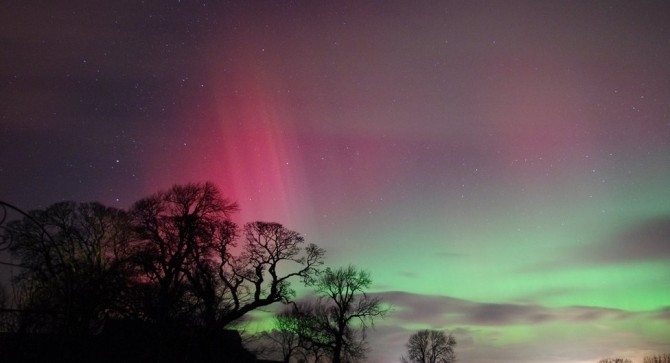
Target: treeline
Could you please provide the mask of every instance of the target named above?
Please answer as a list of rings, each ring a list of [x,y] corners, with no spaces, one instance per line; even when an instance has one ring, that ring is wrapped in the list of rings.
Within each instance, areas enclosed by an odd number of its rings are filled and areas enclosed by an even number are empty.
[[[670,354],[659,354],[655,355],[649,355],[644,357],[642,363],[670,363]],[[615,357],[617,358],[606,358],[602,359],[597,363],[633,363],[629,358]]]
[[[295,297],[290,283],[294,278],[306,281],[314,277],[323,262],[324,250],[313,244],[305,245],[303,237],[277,223],[253,222],[240,227],[231,221],[231,215],[238,210],[237,204],[223,197],[218,189],[210,182],[175,186],[138,201],[127,211],[92,203],[61,202],[42,210],[30,211],[25,218],[7,223],[2,234],[2,242],[24,269],[15,280],[19,309],[34,314],[26,314],[14,323],[16,331],[48,331],[79,335],[96,333],[107,318],[121,318],[147,321],[165,329],[195,325],[210,331],[219,331],[251,311],[278,302],[286,302]]]
[[[236,203],[224,197],[216,186],[210,183],[192,183],[173,187],[137,201],[128,211],[95,203],[62,202],[26,213],[22,219],[0,224],[0,250],[8,250],[21,267],[21,273],[13,279],[12,309],[5,308],[4,312],[13,314],[11,319],[3,319],[2,331],[17,334],[53,334],[75,338],[97,336],[110,327],[122,325],[140,334],[132,339],[144,339],[142,345],[154,345],[154,361],[175,361],[173,345],[196,337],[197,350],[209,350],[223,354],[216,339],[204,345],[201,341],[225,335],[225,330],[252,311],[277,303],[288,304],[276,322],[290,315],[295,322],[299,321],[302,346],[308,341],[317,359],[326,355],[333,363],[366,357],[365,328],[377,317],[384,316],[388,310],[379,299],[364,294],[372,282],[369,273],[351,266],[343,268],[323,268],[324,250],[314,244],[307,244],[299,233],[288,229],[278,223],[252,222],[238,227],[230,217],[239,209]],[[296,294],[292,284],[297,282],[312,287],[319,297],[295,303]]]

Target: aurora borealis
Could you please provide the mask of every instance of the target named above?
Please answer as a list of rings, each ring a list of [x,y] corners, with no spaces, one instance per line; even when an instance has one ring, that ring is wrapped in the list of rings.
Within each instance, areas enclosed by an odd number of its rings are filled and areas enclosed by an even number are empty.
[[[176,183],[211,180],[240,205],[239,221],[278,221],[326,249],[329,266],[352,264],[370,270],[375,284],[374,292],[394,305],[394,313],[371,330],[369,363],[398,362],[410,333],[422,328],[444,329],[456,335],[459,362],[594,362],[608,356],[626,356],[638,362],[645,354],[670,352],[670,5],[660,1],[328,1],[67,1],[3,1],[0,8],[0,198],[26,209],[47,206],[60,200],[97,201],[124,209],[143,196]]]

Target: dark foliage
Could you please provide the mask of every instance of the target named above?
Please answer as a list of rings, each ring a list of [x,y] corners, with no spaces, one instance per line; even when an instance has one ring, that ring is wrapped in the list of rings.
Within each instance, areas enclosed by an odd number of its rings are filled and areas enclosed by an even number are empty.
[[[61,202],[42,210],[29,211],[21,220],[4,223],[0,235],[3,248],[8,248],[24,270],[15,280],[18,307],[3,316],[11,316],[11,332],[39,336],[56,335],[74,339],[100,335],[109,319],[133,322],[154,329],[151,340],[159,347],[197,340],[197,349],[208,359],[219,355],[220,337],[228,326],[253,310],[279,302],[287,303],[296,295],[290,284],[293,280],[312,281],[322,263],[324,251],[313,244],[305,245],[303,236],[276,223],[260,222],[248,223],[241,229],[231,221],[231,214],[237,211],[237,205],[222,196],[212,183],[194,183],[174,186],[136,202],[128,212],[94,203]],[[170,349],[157,349],[157,359],[170,362]],[[152,352],[152,344],[146,342],[144,352]]]
[[[659,354],[657,355],[645,356],[643,360],[643,363],[670,363],[670,354]]]
[[[402,357],[401,360],[404,363],[452,363],[456,361],[454,349],[456,342],[455,338],[451,335],[445,335],[445,332],[434,330],[423,330],[411,335],[406,346],[407,348],[407,355]]]
[[[289,281],[294,278],[308,280],[322,263],[323,250],[312,244],[303,248],[303,237],[277,223],[257,222],[247,223],[241,232],[229,218],[231,212],[237,211],[237,206],[220,196],[219,192],[211,183],[172,187],[168,192],[161,192],[136,203],[131,210],[135,236],[135,261],[142,270],[138,284],[143,287],[145,305],[143,309],[151,319],[160,324],[171,322],[195,322],[214,331],[219,330],[253,310],[278,302],[289,300],[295,295]],[[238,246],[238,234],[242,241]]]
[[[598,362],[601,363],[631,363],[631,360],[626,358],[616,357],[618,358],[608,358],[602,359]]]
[[[7,223],[3,237],[11,242],[10,251],[19,258],[24,269],[17,279],[18,288],[21,293],[19,303],[22,310],[42,313],[26,315],[19,325],[20,331],[55,331],[73,334],[85,334],[97,331],[107,312],[117,310],[128,282],[130,267],[128,262],[130,230],[126,212],[96,203],[77,204],[72,202],[61,202],[53,205],[44,210],[30,211],[29,217]]]
[[[321,272],[310,284],[314,288],[319,298],[294,304],[280,316],[279,322],[288,321],[278,328],[292,331],[299,341],[302,354],[320,357],[325,351],[330,355],[332,363],[338,363],[346,361],[356,361],[364,359],[367,351],[366,340],[366,329],[374,324],[374,319],[385,316],[389,310],[380,299],[366,294],[366,290],[370,288],[372,281],[369,273],[351,266],[335,269],[328,268]],[[284,340],[285,345],[292,341]]]

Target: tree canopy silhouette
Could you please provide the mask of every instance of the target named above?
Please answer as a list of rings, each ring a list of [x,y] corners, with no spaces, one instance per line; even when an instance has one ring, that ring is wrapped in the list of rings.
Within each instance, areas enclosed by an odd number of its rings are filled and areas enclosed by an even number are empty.
[[[599,363],[629,363],[633,362],[629,359],[627,358],[615,357],[617,358],[606,358],[599,360]]]
[[[351,266],[335,269],[327,268],[319,274],[311,283],[318,295],[317,299],[293,304],[287,313],[295,320],[290,326],[295,329],[294,333],[299,336],[304,348],[309,349],[316,347],[329,352],[333,363],[363,359],[367,352],[366,339],[366,329],[374,324],[376,318],[382,318],[388,313],[389,308],[383,305],[381,299],[367,295],[366,291],[370,288],[372,281],[369,272]]]
[[[43,210],[30,211],[23,219],[7,223],[2,232],[2,240],[26,270],[17,278],[22,290],[22,310],[49,311],[58,317],[52,325],[37,323],[42,329],[82,334],[94,332],[105,317],[114,316],[139,320],[167,328],[196,327],[212,332],[220,332],[227,326],[251,311],[278,302],[288,302],[296,295],[290,284],[294,280],[311,281],[323,262],[324,250],[313,244],[305,245],[304,237],[278,223],[258,222],[247,223],[240,229],[230,218],[238,209],[237,204],[223,197],[217,187],[211,183],[192,183],[174,186],[137,201],[128,212],[94,203],[59,202]]]
[[[643,363],[670,363],[670,354],[665,353],[667,354],[661,354],[645,356],[643,359]]]
[[[59,202],[43,210],[30,211],[23,219],[9,222],[4,229],[3,238],[9,245],[10,252],[20,259],[24,271],[18,276],[17,283],[22,294],[19,298],[20,308],[29,311],[46,312],[38,322],[26,318],[21,324],[22,330],[48,329],[74,334],[85,334],[97,329],[107,311],[117,309],[121,292],[126,284],[130,269],[128,263],[130,230],[127,215],[124,211],[94,203]],[[62,319],[53,319],[60,315]]]
[[[278,314],[273,318],[274,328],[270,331],[264,332],[260,335],[260,339],[266,341],[266,346],[262,348],[269,350],[272,353],[281,357],[282,362],[287,363],[300,352],[304,353],[303,343],[299,335],[295,333],[298,329],[299,321],[293,317],[286,311]]]
[[[407,356],[400,357],[403,363],[453,363],[456,359],[454,348],[456,341],[452,335],[445,335],[445,332],[434,330],[422,330],[411,335],[406,346],[407,348]]]
[[[167,191],[157,193],[136,203],[130,210],[136,236],[137,259],[144,272],[143,276],[149,283],[152,306],[147,307],[157,322],[180,321],[184,318],[194,319],[209,330],[219,330],[253,310],[274,303],[291,299],[295,295],[289,284],[292,278],[309,279],[322,263],[324,251],[312,243],[303,248],[304,238],[294,231],[289,230],[277,223],[257,222],[247,223],[240,232],[229,216],[238,209],[236,204],[222,197],[219,190],[210,182],[173,187]]]

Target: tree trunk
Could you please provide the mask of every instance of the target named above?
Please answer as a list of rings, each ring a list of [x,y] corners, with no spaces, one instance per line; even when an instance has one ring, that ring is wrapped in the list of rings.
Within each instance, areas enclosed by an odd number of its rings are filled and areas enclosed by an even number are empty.
[[[341,363],[341,351],[342,349],[341,342],[338,341],[333,351],[333,356],[332,363]]]
[[[338,334],[336,337],[335,341],[335,345],[333,351],[333,356],[332,363],[341,363],[341,357],[343,345],[344,333],[344,327],[346,326],[341,323],[339,325]]]

